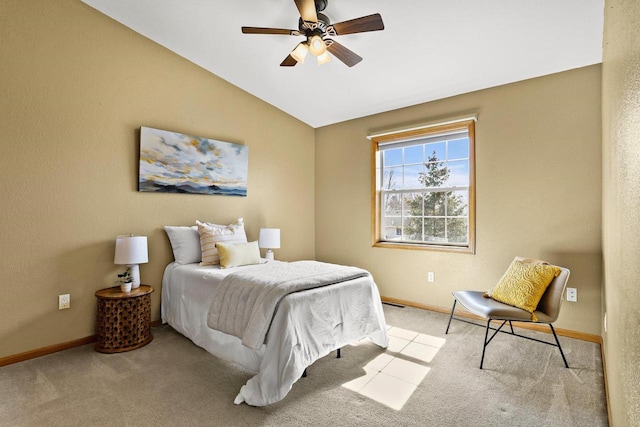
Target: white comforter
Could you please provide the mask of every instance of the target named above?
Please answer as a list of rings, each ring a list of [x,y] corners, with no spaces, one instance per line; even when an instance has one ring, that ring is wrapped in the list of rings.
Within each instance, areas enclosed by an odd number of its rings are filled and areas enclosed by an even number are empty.
[[[279,302],[287,295],[292,293],[338,283],[369,275],[366,271],[358,268],[314,261],[297,261],[289,263],[269,263],[258,269],[244,270],[227,275],[218,287],[209,311],[208,326],[212,328],[241,338],[243,345],[258,350],[265,341],[266,335]]]
[[[301,376],[305,368],[318,359],[343,346],[367,337],[382,348],[388,345],[383,311],[377,287],[370,275],[341,283],[291,294],[287,296],[280,302],[266,337],[266,344],[257,350],[243,346],[239,338],[212,329],[207,326],[207,312],[218,286],[226,275],[239,269],[224,270],[196,265],[179,265],[172,263],[166,269],[163,279],[162,318],[177,330],[211,353],[226,360],[235,362],[257,374],[244,385],[235,399],[235,403],[245,402],[251,405],[260,406],[276,402],[284,398],[293,385]],[[259,265],[240,268],[258,270],[264,267]]]

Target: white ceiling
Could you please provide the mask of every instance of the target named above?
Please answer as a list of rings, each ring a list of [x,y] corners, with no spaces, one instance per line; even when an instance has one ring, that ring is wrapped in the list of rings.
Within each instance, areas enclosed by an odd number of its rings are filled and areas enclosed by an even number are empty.
[[[249,26],[297,29],[298,11],[293,0],[81,0],[107,15],[174,52],[315,128],[381,112],[602,62],[603,0],[330,0],[324,13],[335,23],[375,13],[381,13],[385,26],[383,31],[340,36],[334,38],[365,59],[350,69],[334,57],[330,63],[318,67],[312,59],[292,67],[279,67],[280,63],[304,37],[241,34],[241,26]]]

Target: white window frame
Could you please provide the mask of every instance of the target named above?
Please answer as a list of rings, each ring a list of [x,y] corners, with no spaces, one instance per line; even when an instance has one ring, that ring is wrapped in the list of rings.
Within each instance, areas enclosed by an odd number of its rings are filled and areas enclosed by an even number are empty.
[[[372,151],[372,246],[379,247],[425,250],[438,250],[471,253],[475,253],[475,118],[466,118],[442,123],[437,123],[411,129],[389,132],[370,136]],[[468,186],[442,187],[425,187],[405,189],[384,190],[383,177],[382,152],[390,147],[401,146],[420,145],[429,138],[448,139],[445,135],[466,132],[469,139],[469,155],[468,159],[469,173]],[[403,239],[387,239],[383,229],[385,223],[383,197],[387,194],[396,194],[400,196],[404,194],[417,193],[450,192],[448,191],[468,191],[467,216],[448,216],[445,209],[445,216],[424,215],[424,206],[422,218],[439,219],[444,219],[446,232],[447,219],[463,218],[467,219],[467,242],[461,243],[422,240],[414,241]],[[444,159],[439,159],[438,163],[446,163],[456,159],[449,159],[447,154]],[[402,212],[399,217],[402,220],[413,217]],[[402,159],[402,167],[407,166]]]

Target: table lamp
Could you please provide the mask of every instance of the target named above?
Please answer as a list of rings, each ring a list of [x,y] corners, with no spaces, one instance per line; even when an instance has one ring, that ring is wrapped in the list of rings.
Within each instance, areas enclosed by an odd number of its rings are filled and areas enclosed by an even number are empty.
[[[272,261],[274,260],[274,252],[270,249],[275,249],[280,248],[280,229],[272,228],[260,228],[259,242],[258,243],[260,248],[266,248],[267,250],[265,257],[267,260]]]
[[[132,284],[132,289],[138,288],[140,285],[140,281],[139,264],[148,262],[147,236],[135,236],[132,234],[128,236],[117,236],[115,252],[114,264],[125,265],[130,268],[130,273],[133,279]]]

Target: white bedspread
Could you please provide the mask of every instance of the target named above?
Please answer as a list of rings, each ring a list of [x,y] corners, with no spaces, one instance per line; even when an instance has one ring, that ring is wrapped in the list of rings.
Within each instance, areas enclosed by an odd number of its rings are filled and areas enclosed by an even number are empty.
[[[306,368],[316,360],[343,346],[367,337],[382,348],[388,345],[384,316],[378,290],[370,275],[332,285],[290,294],[282,299],[277,309],[266,337],[266,343],[258,351],[244,346],[239,338],[212,329],[207,326],[208,309],[217,288],[227,274],[239,269],[222,270],[212,267],[201,267],[195,264],[179,265],[171,263],[166,269],[163,280],[162,319],[177,330],[214,355],[239,364],[257,374],[244,385],[235,399],[235,404],[244,402],[260,407],[283,399]],[[259,265],[239,268],[257,270],[263,267]]]
[[[212,328],[241,338],[243,345],[258,350],[265,341],[265,337],[278,304],[284,296],[296,292],[338,283],[359,277],[367,276],[368,272],[359,268],[313,261],[299,261],[290,263],[266,264],[258,269],[243,270],[227,275],[219,286],[209,311],[208,326]]]

